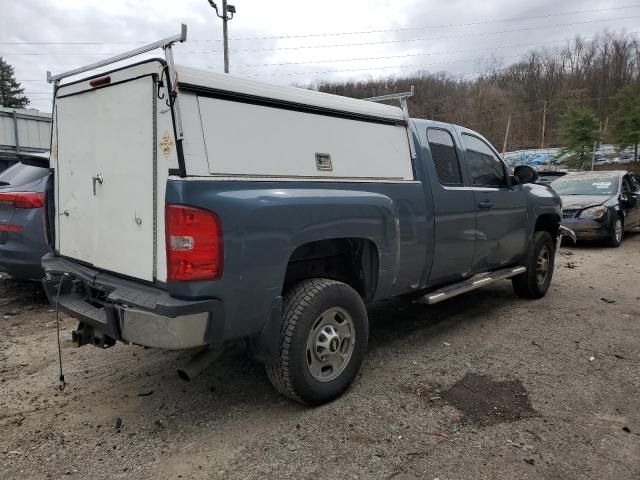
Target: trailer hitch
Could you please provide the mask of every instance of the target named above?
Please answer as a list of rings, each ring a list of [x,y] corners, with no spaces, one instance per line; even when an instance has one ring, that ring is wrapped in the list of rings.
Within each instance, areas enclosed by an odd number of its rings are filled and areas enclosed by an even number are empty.
[[[116,340],[84,323],[80,323],[77,329],[72,331],[72,342],[74,346],[79,347],[90,344],[103,349],[109,348],[115,345]]]

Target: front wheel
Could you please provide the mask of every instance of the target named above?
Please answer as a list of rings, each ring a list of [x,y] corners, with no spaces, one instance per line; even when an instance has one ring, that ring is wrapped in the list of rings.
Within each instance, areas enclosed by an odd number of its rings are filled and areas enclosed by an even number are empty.
[[[620,216],[616,215],[612,222],[609,235],[608,242],[609,247],[618,247],[621,245],[623,238],[624,224],[622,219]]]
[[[276,360],[266,364],[267,375],[278,392],[305,405],[320,405],[339,397],[350,385],[359,371],[368,344],[368,320],[363,301],[355,290],[342,282],[321,278],[302,281],[286,294],[284,301],[280,343],[280,354]]]
[[[534,231],[532,244],[526,260],[527,272],[512,278],[513,287],[517,295],[524,298],[535,299],[543,297],[546,293],[550,285],[553,274],[555,258],[555,248],[553,240],[550,234],[545,231]]]

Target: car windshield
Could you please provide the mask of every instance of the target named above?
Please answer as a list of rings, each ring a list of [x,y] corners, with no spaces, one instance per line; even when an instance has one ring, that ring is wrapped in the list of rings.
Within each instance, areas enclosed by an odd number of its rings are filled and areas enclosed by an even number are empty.
[[[29,166],[21,163],[18,163],[13,165],[1,173],[0,174],[0,186],[19,186],[28,184],[40,179],[48,175],[48,169],[33,166]]]
[[[610,196],[616,193],[618,188],[618,180],[617,176],[609,175],[583,175],[579,176],[565,176],[552,182],[550,186],[560,195],[603,195]]]

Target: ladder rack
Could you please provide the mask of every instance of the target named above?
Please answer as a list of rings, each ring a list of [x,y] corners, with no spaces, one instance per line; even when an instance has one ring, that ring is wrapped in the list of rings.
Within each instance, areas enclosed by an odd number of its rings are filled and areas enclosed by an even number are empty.
[[[157,41],[106,59],[82,67],[58,74],[52,75],[50,71],[47,71],[47,82],[54,84],[54,103],[55,101],[55,93],[59,85],[60,80],[101,67],[113,64],[118,62],[159,48],[164,50],[169,78],[177,79],[173,57],[172,45],[178,42],[185,42],[187,38],[187,25],[181,23],[181,29],[180,33]],[[183,138],[183,131],[179,105],[177,97],[174,96],[172,104],[174,109],[177,135],[179,140]]]
[[[408,121],[409,116],[407,104],[407,98],[412,97],[415,93],[415,87],[412,85],[409,92],[405,92],[385,95],[379,96],[374,97],[364,98],[364,100],[375,102],[379,102],[391,100],[399,100],[400,105],[404,112]]]
[[[166,52],[174,43],[186,41],[187,35],[187,26],[182,23],[180,34],[174,35],[123,53],[95,63],[72,70],[55,75],[52,75],[50,71],[47,71],[47,82],[52,83],[57,82],[62,79],[78,74],[86,72],[100,67],[109,65],[158,48],[162,48]]]

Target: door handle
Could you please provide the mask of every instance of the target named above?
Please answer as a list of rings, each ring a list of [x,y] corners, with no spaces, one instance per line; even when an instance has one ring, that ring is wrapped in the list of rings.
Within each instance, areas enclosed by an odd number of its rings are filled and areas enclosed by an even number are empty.
[[[93,177],[93,195],[96,196],[96,183],[103,184],[104,179],[101,173],[100,173]]]
[[[488,210],[492,208],[495,204],[493,202],[487,201],[482,202],[478,203],[478,208],[484,210]]]

